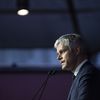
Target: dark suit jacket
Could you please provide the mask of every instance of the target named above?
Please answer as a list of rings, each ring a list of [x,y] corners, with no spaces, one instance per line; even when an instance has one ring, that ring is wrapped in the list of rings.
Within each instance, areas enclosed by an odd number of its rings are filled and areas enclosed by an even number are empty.
[[[81,68],[79,71],[79,72],[73,82],[69,93],[68,98],[67,100],[100,100],[100,73],[98,69],[88,62],[86,62]]]

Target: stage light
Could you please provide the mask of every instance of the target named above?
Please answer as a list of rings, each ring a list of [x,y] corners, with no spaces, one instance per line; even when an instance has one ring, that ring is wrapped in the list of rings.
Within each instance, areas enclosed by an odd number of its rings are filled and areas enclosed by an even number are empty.
[[[17,9],[17,14],[21,16],[24,16],[29,14],[28,4],[28,0],[17,0],[17,5],[18,11]]]

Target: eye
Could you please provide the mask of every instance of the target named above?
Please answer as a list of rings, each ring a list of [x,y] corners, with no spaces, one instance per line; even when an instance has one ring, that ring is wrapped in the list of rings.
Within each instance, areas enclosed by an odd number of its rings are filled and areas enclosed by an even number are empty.
[[[66,49],[62,49],[64,50],[61,50],[60,54],[61,52],[61,54],[66,52],[68,50]]]

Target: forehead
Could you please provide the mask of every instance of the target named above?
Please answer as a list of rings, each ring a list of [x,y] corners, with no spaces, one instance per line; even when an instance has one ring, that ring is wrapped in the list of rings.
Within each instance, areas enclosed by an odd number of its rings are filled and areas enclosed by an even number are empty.
[[[65,44],[59,43],[56,48],[57,52],[58,52],[66,48],[64,45]]]

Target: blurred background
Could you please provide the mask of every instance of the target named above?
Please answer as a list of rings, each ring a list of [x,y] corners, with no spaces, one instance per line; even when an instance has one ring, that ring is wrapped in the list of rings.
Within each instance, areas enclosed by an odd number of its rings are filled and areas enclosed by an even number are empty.
[[[100,68],[100,0],[0,0],[0,74],[0,79],[1,83],[0,87],[1,91],[0,92],[2,95],[0,99],[1,100],[5,100],[9,97],[9,100],[31,100],[32,94],[33,89],[37,86],[41,84],[41,79],[45,80],[45,70],[48,71],[54,68],[59,70],[61,67],[59,63],[56,58],[56,52],[54,48],[53,47],[55,40],[59,37],[64,34],[75,32],[78,34],[80,34],[86,43],[88,48],[88,50],[91,56],[91,62],[99,68]],[[60,75],[57,76],[51,80],[51,84],[53,81],[55,84],[55,88],[53,94],[49,93],[52,86],[48,89],[48,95],[44,96],[43,100],[59,100],[57,99],[64,100],[65,98],[65,92],[67,89],[65,91],[65,83],[63,83],[65,79],[69,83],[66,85],[70,86],[71,82],[70,78],[69,80],[70,75],[68,72],[67,77],[67,79],[65,73],[62,76],[61,72]],[[29,10],[27,15],[18,15],[17,11],[22,8]],[[20,87],[21,92],[22,93],[18,92]],[[63,85],[63,88],[60,87],[61,84]],[[56,86],[56,82],[60,84],[57,85]],[[62,83],[59,83],[59,81],[62,81]],[[54,98],[49,98],[51,97],[56,97]],[[29,89],[27,86],[28,83]],[[35,79],[35,84],[34,82]],[[60,91],[62,92],[57,92]],[[28,94],[26,93],[29,92]],[[20,94],[23,93],[22,95]]]
[[[56,39],[62,35],[65,34],[73,32],[78,32],[76,33],[81,34],[88,47],[90,54],[94,55],[95,53],[96,57],[93,58],[96,59],[96,63],[98,67],[100,64],[97,60],[98,59],[100,59],[99,54],[100,48],[99,43],[100,45],[100,26],[99,28],[100,22],[100,4],[99,0],[41,0],[0,0],[0,63],[1,67],[11,67],[12,65],[16,65],[16,67],[41,67],[50,68],[54,66],[58,67],[59,65],[58,61],[56,59],[56,54],[54,48],[53,50],[53,45]],[[19,15],[18,16],[17,11],[22,8],[29,10],[29,13],[26,15]]]

